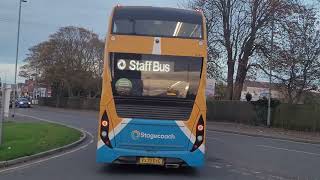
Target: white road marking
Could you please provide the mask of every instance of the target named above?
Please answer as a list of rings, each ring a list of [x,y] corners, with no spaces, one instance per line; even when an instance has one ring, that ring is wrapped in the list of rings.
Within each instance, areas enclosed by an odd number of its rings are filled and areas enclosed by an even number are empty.
[[[1,170],[0,169],[0,173],[11,171],[23,169],[25,169],[34,165],[39,164],[43,162],[49,161],[49,160],[58,158],[62,156],[64,156],[71,153],[76,152],[87,147],[90,143],[87,144],[82,146],[76,149],[71,150],[62,154],[57,155],[47,158],[42,159],[34,162],[28,163],[18,166],[14,167]]]
[[[271,138],[257,136],[251,135],[253,136],[249,135],[239,134],[233,133],[223,132],[212,130],[207,130],[207,132],[211,133],[215,133],[228,135],[237,136],[245,137],[258,138],[266,139],[276,141],[286,142],[298,144],[309,145],[317,147],[320,147],[320,144],[316,144],[304,142],[299,142],[291,140],[279,139],[274,138],[270,137]]]
[[[216,165],[211,166],[217,169],[221,169],[223,167]]]
[[[84,149],[94,142],[94,136],[89,132],[85,130],[72,126],[63,123],[51,121],[49,120],[27,115],[17,113],[17,115],[23,116],[47,122],[61,125],[79,130],[80,131],[82,131],[88,134],[91,138],[90,142],[82,146],[75,149],[73,149],[64,153],[41,159],[37,161],[32,162],[17,166],[0,170],[0,173],[17,170],[22,169],[24,169],[40,163],[44,162],[61,157],[78,151]]]
[[[223,143],[225,142],[221,140],[222,139],[210,137],[207,136],[206,139],[212,140]]]
[[[315,156],[320,156],[320,154],[316,153],[315,153],[304,151],[297,150],[291,149],[282,148],[278,147],[263,145],[255,145],[258,147],[273,149],[278,150],[287,151],[292,152],[305,154]]]

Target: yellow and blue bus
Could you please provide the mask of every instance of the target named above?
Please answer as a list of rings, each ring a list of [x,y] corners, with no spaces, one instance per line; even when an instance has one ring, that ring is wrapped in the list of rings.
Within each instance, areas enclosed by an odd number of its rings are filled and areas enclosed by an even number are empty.
[[[106,37],[102,95],[101,97],[96,161],[100,163],[154,165],[170,167],[177,167],[184,166],[199,167],[204,164],[206,115],[206,100],[205,96],[207,55],[207,41],[205,19],[201,11],[167,8],[132,6],[118,6],[113,9],[109,26],[109,32]]]

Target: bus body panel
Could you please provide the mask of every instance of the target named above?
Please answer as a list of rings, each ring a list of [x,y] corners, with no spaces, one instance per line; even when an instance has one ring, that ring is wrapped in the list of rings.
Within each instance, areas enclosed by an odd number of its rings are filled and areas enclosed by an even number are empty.
[[[117,35],[111,35],[107,38],[110,43],[108,43],[108,47],[109,52],[118,52],[144,54],[158,54],[154,52],[154,48],[159,42],[160,46],[161,44],[159,54],[164,55],[183,56],[202,57],[206,56],[206,50],[202,47],[205,47],[203,40],[187,39],[176,38],[176,39],[171,38],[159,37],[149,37],[139,36]],[[158,43],[154,42],[159,39]],[[137,46],[133,46],[134,43]]]
[[[197,149],[197,150],[193,152],[187,151],[160,151],[156,152],[148,151],[135,150],[127,149],[121,149],[119,148],[111,149],[104,145],[97,149],[96,161],[99,163],[113,163],[120,157],[151,157],[166,158],[170,158],[175,159],[175,158],[183,160],[186,164],[187,166],[196,167],[203,167],[204,163],[204,153],[199,150],[201,149]]]
[[[203,39],[187,39],[179,38],[157,37],[126,35],[119,35],[111,34],[112,30],[112,21],[110,21],[109,28],[109,33],[106,39],[104,63],[103,85],[100,106],[99,122],[98,139],[98,143],[96,161],[103,163],[114,163],[118,158],[130,156],[133,157],[149,157],[172,158],[177,158],[182,160],[189,166],[198,167],[202,166],[204,162],[205,144],[206,139],[204,131],[204,141],[199,148],[192,152],[191,151],[196,138],[197,127],[196,125],[200,117],[204,120],[204,127],[206,127],[206,100],[205,96],[207,61],[207,38],[205,35]],[[112,91],[110,65],[110,53],[125,53],[150,54],[180,56],[202,57],[203,60],[201,77],[198,88],[197,95],[194,101],[194,105],[189,118],[181,121],[141,119],[121,118],[118,116]],[[101,119],[106,111],[109,121],[109,132],[110,143],[113,148],[108,147],[102,140],[100,136],[101,132]],[[160,139],[151,138],[141,139],[141,133],[160,135]],[[203,33],[206,34],[205,23],[203,19]],[[161,135],[168,135],[168,139],[161,139]],[[162,127],[169,127],[167,131]],[[139,131],[140,137],[136,137]],[[176,139],[172,139],[172,133]]]

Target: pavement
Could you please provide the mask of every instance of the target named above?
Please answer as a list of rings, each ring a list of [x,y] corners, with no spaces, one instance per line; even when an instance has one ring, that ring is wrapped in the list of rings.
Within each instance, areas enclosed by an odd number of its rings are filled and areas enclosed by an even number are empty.
[[[16,180],[20,179],[29,180],[40,180],[44,179],[49,180],[70,180],[75,179],[79,180],[92,179],[102,180],[111,179],[113,180],[130,178],[131,180],[152,178],[153,180],[164,179],[168,179],[227,180],[250,180],[263,179],[267,180],[280,179],[315,180],[320,179],[320,145],[265,137],[226,132],[226,124],[208,124],[206,150],[206,166],[200,169],[167,169],[159,167],[121,166],[98,164],[95,161],[97,125],[97,112],[93,111],[83,111],[59,109],[44,107],[37,107],[29,109],[18,109],[19,115],[25,115],[58,122],[83,129],[87,133],[89,138],[77,147],[69,151],[57,154],[49,157],[4,169],[0,169],[0,179],[11,180]],[[225,129],[222,130],[223,125]]]
[[[295,141],[305,143],[320,144],[320,132],[305,132],[301,131],[289,130],[278,128],[271,128],[259,126],[252,126],[243,124],[235,123],[219,122],[209,121],[208,124],[207,128],[210,130],[222,132],[233,133],[251,136],[255,136],[278,139]]]

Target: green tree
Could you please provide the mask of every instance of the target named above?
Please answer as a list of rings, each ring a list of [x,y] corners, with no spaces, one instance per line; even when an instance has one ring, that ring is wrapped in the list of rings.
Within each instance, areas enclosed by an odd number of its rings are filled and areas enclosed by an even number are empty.
[[[77,27],[69,26],[60,28],[56,33],[50,35],[49,40],[42,42],[37,45],[30,48],[26,60],[25,58],[26,65],[22,67],[19,75],[26,78],[36,76],[38,80],[45,82],[51,86],[53,90],[53,95],[60,96],[66,95],[70,97],[75,96],[96,96],[100,94],[102,78],[104,42],[100,40],[97,34],[83,28]]]

